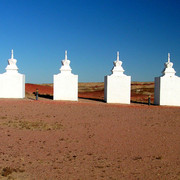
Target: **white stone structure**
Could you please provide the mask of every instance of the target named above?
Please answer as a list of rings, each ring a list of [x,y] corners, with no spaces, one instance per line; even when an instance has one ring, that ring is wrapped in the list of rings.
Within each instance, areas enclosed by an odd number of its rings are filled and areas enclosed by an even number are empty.
[[[25,75],[18,73],[18,67],[16,65],[17,61],[18,60],[14,59],[13,50],[11,52],[11,59],[8,59],[8,64],[6,68],[6,72],[2,74],[0,74],[0,98],[24,98],[25,96]]]
[[[173,67],[173,63],[171,62],[170,61],[170,53],[168,53],[168,62],[165,63],[165,67],[163,71],[162,72],[163,75],[159,77],[155,77],[155,82],[154,99],[154,103],[157,105],[165,105],[176,106],[180,106],[180,77],[176,76],[175,74],[176,72]]]
[[[117,59],[118,60],[114,61],[114,66],[112,70],[112,74],[104,77],[104,100],[108,103],[117,103],[130,104],[131,80],[131,76],[128,76],[124,74],[124,70],[122,66],[122,61],[119,60],[119,52],[117,52]]]
[[[65,100],[74,101],[78,101],[78,75],[75,75],[71,73],[72,70],[70,66],[70,60],[67,59],[67,51],[65,51],[65,58],[66,59],[62,60],[62,65],[60,69],[60,73],[56,75],[54,75],[53,92],[53,99],[56,100]]]

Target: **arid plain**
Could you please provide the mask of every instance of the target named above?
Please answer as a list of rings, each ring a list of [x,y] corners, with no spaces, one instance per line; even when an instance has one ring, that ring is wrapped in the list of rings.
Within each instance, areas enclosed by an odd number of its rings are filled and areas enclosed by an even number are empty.
[[[147,97],[151,94],[151,100],[153,104],[153,83],[135,83],[132,85],[131,96],[132,103],[130,105],[114,104],[107,104],[103,102],[103,83],[81,83],[79,86],[79,102],[52,101],[52,85],[38,85],[26,84],[26,98],[21,100],[0,99],[0,179],[32,179],[45,180],[68,179],[72,180],[117,179],[166,179],[180,179],[180,135],[179,131],[180,125],[180,107],[174,107],[147,106]],[[38,87],[40,96],[38,101],[35,101],[34,92]]]

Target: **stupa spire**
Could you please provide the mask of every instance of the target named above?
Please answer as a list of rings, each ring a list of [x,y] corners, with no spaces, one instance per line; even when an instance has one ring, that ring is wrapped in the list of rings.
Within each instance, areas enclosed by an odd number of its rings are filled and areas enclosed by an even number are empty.
[[[65,60],[67,60],[67,50],[65,50]]]
[[[12,48],[11,53],[11,59],[14,59],[13,50]]]
[[[6,71],[9,72],[18,72],[18,68],[16,64],[18,62],[16,61],[18,60],[14,59],[13,48],[11,51],[11,57],[12,58],[8,59],[8,64],[6,68]]]
[[[119,60],[119,51],[117,51],[117,57],[116,61],[113,62],[114,66],[112,70],[112,74],[115,75],[120,76],[124,75],[123,76],[125,75],[123,74],[124,70],[122,66],[122,61]]]
[[[165,66],[164,70],[162,72],[163,75],[168,76],[175,76],[176,71],[175,71],[173,67],[173,63],[171,62],[170,61],[170,53],[168,53],[168,62],[167,62],[164,64]]]
[[[70,64],[70,60],[67,59],[67,50],[65,50],[65,59],[61,61],[62,63],[62,65],[60,69],[61,73],[63,73],[70,74],[72,69],[71,70]]]
[[[117,61],[119,61],[119,51],[117,51]]]
[[[170,53],[168,53],[168,63],[170,63]]]

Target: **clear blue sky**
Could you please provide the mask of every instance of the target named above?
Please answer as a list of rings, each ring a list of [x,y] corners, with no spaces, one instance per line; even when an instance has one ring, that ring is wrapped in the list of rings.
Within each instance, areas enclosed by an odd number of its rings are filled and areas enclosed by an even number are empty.
[[[113,62],[116,58],[116,51],[120,51],[120,58],[123,62],[123,66],[126,75],[131,75],[133,81],[153,81],[155,76],[160,76],[167,58],[167,53],[171,52],[171,59],[174,64],[176,75],[180,76],[180,0],[0,0],[0,73],[4,72],[7,65],[7,61],[10,57],[10,53],[12,48],[14,49],[14,57],[18,60],[17,64],[20,73],[26,74],[26,82],[35,83],[49,83],[53,82],[53,74],[57,74],[61,65],[61,60],[64,59],[64,51],[68,49],[68,57],[71,61],[72,72],[79,75],[79,82],[100,82],[104,81],[104,76],[110,74],[113,66]]]

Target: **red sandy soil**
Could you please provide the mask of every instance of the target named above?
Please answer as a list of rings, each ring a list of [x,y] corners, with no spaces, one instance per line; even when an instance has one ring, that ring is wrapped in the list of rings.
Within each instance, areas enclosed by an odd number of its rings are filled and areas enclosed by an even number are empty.
[[[87,102],[83,100],[76,102],[69,102],[45,100],[36,101],[28,99],[18,100],[6,100],[0,98],[0,179],[19,179],[24,180],[29,179],[46,180],[79,180],[120,179],[135,180],[139,179],[150,180],[160,179],[164,180],[175,179],[180,179],[180,136],[179,132],[180,122],[180,108],[176,107],[168,107],[150,106],[137,104],[125,105],[106,104],[102,102],[92,101]]]
[[[78,95],[79,98],[89,99],[96,100],[102,100],[103,102],[104,98],[104,90],[100,90],[102,91],[87,92],[79,92]]]
[[[27,83],[25,86],[25,89],[26,93],[30,93],[30,94],[37,91],[35,90],[38,89],[40,95],[41,94],[47,95],[45,94],[53,95],[53,88],[54,87],[45,85],[31,84]]]

